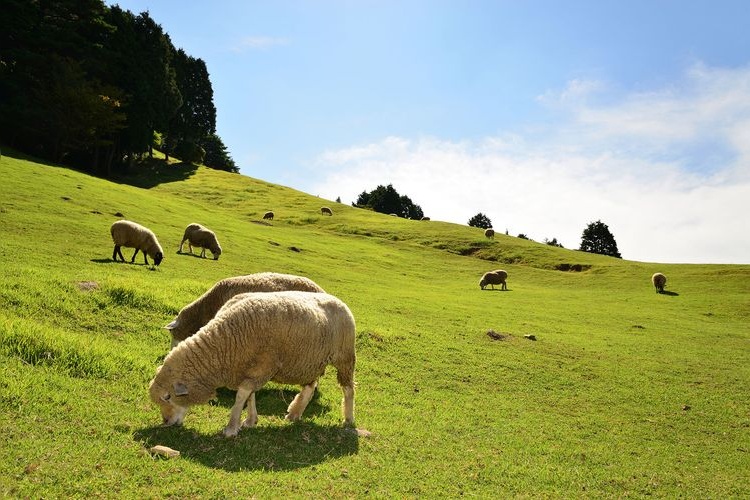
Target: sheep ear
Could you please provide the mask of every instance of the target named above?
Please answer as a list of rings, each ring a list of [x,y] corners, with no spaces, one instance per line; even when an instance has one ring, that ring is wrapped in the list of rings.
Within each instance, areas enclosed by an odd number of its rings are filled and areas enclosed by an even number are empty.
[[[176,396],[183,396],[188,395],[189,392],[187,386],[181,382],[175,382],[173,385],[174,390]]]
[[[164,326],[163,328],[171,331],[177,327],[177,318],[170,323],[169,324]]]

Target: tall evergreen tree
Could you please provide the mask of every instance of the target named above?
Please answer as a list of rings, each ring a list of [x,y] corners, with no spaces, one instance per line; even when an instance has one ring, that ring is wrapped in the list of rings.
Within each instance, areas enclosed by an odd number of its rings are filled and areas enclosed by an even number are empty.
[[[209,167],[215,169],[227,171],[235,173],[239,172],[239,169],[229,154],[226,147],[220,137],[214,133],[201,140],[201,146],[205,152],[204,164]]]
[[[492,224],[489,218],[484,214],[480,212],[468,220],[468,225],[472,227],[476,227],[485,229],[492,228]]]
[[[622,258],[618,250],[616,241],[609,229],[607,225],[598,220],[595,222],[590,222],[583,232],[581,241],[580,250],[593,253],[610,256],[618,258]]]

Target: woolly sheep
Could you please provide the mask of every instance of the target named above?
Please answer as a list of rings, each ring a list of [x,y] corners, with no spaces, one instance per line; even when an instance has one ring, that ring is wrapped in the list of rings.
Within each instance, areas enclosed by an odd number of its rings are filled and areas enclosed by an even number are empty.
[[[172,322],[164,327],[172,334],[172,347],[196,333],[202,327],[207,324],[227,301],[236,295],[248,292],[272,292],[293,290],[302,291],[324,293],[323,289],[309,278],[287,274],[266,272],[227,278],[218,282],[200,297],[183,308]]]
[[[120,220],[115,222],[111,225],[110,232],[114,243],[114,247],[112,259],[116,262],[118,254],[123,263],[125,260],[121,251],[121,247],[136,248],[130,262],[133,263],[136,256],[139,251],[143,253],[145,265],[149,265],[148,256],[152,257],[155,266],[157,266],[163,261],[163,251],[154,233],[146,227],[131,221],[125,220]]]
[[[421,220],[426,221],[430,221],[430,217],[424,216],[421,219]]]
[[[495,232],[494,229],[490,228],[489,228],[484,231],[485,238],[486,237],[490,239],[494,239]]]
[[[507,286],[506,281],[508,275],[506,271],[502,270],[496,270],[484,273],[479,283],[481,289],[483,290],[487,285],[491,285],[491,288],[494,289],[494,284],[500,284],[502,290],[507,290]]]
[[[658,272],[653,275],[651,279],[657,293],[663,293],[664,289],[667,279],[665,275]]]
[[[254,427],[258,418],[254,394],[269,381],[285,384],[300,384],[303,388],[287,408],[286,420],[298,420],[312,397],[318,381],[329,364],[334,366],[344,395],[342,409],[345,424],[354,425],[355,321],[348,307],[336,297],[322,293],[288,291],[282,292],[242,294],[195,335],[179,345],[167,355],[149,386],[150,399],[158,405],[165,425],[181,424],[190,406],[206,403],[215,396],[215,389],[222,387],[238,390],[229,421],[223,432],[228,438],[237,435],[241,427]],[[247,401],[248,417],[240,424],[241,413]]]
[[[273,220],[274,216],[274,212],[272,211],[267,211],[263,216],[263,220],[267,220],[268,219]]]
[[[324,207],[326,206],[322,207],[321,208],[321,214],[323,215],[327,215],[332,216],[332,210],[328,207]]]
[[[200,256],[205,258],[206,249],[210,250],[213,256],[214,260],[218,260],[222,252],[220,245],[214,232],[207,228],[197,223],[191,223],[186,227],[178,252],[182,254],[184,242],[188,241],[189,251],[192,255],[194,245],[202,249]]]

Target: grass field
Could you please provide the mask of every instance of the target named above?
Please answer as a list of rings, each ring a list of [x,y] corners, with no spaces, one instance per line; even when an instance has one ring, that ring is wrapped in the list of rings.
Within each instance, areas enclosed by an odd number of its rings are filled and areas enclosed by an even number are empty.
[[[407,221],[339,204],[261,180],[180,164],[155,162],[113,183],[3,150],[0,171],[0,432],[0,495],[11,497],[355,497],[624,497],[748,498],[750,488],[750,265],[671,265],[634,262],[561,249],[498,234],[492,242],[477,228],[432,221]],[[363,438],[341,428],[340,391],[331,370],[299,423],[285,422],[284,410],[299,388],[270,384],[258,394],[259,425],[230,440],[221,436],[234,396],[225,389],[213,404],[192,408],[182,427],[161,427],[159,411],[148,399],[147,386],[171,342],[164,324],[219,279],[261,270],[306,275],[348,304],[357,320],[356,426],[372,433]],[[141,263],[113,263],[109,225],[123,217],[154,229],[166,253],[162,265],[154,272]],[[215,230],[225,252],[218,261],[176,254],[184,227],[197,221]],[[509,272],[508,291],[479,290],[478,279],[484,271],[502,267]],[[179,459],[153,458],[147,449],[158,443],[181,451]],[[656,270],[668,275],[667,294],[656,294],[649,279]],[[321,204],[333,208],[334,217],[320,216]],[[260,220],[267,209],[277,216],[270,224]],[[488,337],[488,329],[504,335],[500,341]],[[576,264],[582,271],[559,271]]]

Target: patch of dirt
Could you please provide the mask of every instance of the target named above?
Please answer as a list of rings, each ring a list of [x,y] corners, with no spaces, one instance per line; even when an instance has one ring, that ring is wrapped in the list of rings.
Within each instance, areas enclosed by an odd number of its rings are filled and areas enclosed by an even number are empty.
[[[512,339],[512,334],[508,333],[503,333],[497,332],[491,329],[486,332],[487,336],[491,339],[495,341],[501,341],[510,340],[511,337]]]
[[[99,287],[98,283],[94,281],[84,281],[76,283],[80,291],[92,291],[98,289]]]

